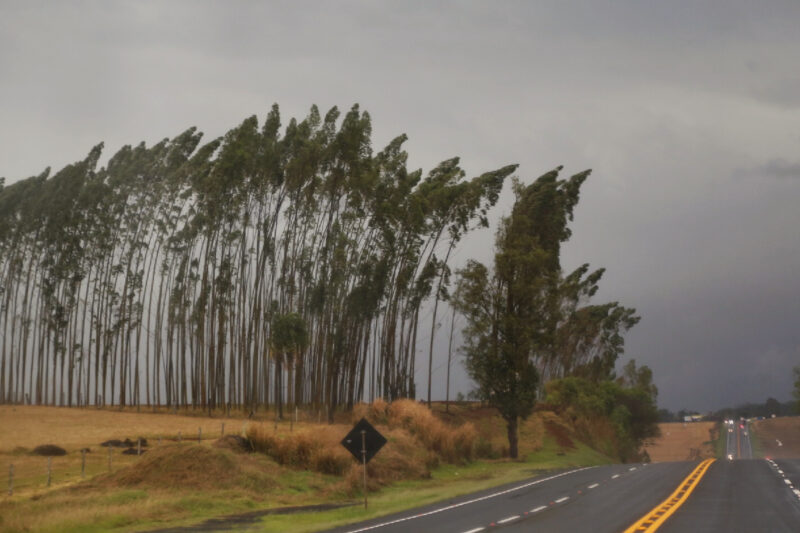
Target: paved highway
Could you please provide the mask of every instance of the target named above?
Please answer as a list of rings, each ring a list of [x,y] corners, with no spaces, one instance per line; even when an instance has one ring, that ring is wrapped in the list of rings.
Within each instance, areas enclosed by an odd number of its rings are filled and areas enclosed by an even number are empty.
[[[394,515],[332,530],[330,532],[373,532],[377,533],[424,532],[457,533],[482,531],[502,527],[504,531],[528,531],[569,532],[583,530],[598,532],[620,532],[664,499],[692,470],[698,463],[692,462],[642,465],[614,465],[588,468],[545,476]]]
[[[800,529],[800,499],[771,462],[761,459],[746,459],[729,461],[721,460],[714,463],[686,503],[659,529],[659,533],[673,533],[691,531],[728,532],[788,532],[797,533]],[[800,461],[780,461],[780,470],[798,472]]]
[[[395,533],[399,532],[474,533],[501,530],[505,532],[539,531],[552,532],[590,531],[597,532],[624,532],[639,522],[645,524],[639,531],[677,532],[694,531],[745,531],[800,532],[800,460],[775,460],[753,459],[748,427],[737,422],[727,438],[730,460],[602,466],[556,473],[402,513],[332,530],[337,533],[351,532]]]
[[[722,425],[723,431],[727,431],[726,452],[728,459],[753,459],[753,454],[748,421],[731,421],[731,424],[726,423]]]

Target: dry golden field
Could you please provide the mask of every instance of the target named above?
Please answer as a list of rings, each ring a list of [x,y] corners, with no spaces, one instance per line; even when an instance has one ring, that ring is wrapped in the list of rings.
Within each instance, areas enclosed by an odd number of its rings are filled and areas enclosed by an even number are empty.
[[[690,423],[663,423],[659,424],[662,436],[646,444],[645,449],[653,462],[694,460],[716,457],[712,442],[714,440],[718,425],[714,422],[694,422]]]
[[[775,459],[795,459],[800,458],[800,417],[779,417],[772,419],[766,419],[753,422],[755,436],[758,440],[760,450],[763,456]]]

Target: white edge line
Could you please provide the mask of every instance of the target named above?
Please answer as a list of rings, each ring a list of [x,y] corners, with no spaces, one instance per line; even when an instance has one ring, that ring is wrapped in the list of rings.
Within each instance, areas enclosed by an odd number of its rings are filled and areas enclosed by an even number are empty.
[[[502,491],[494,493],[478,498],[439,508],[428,512],[402,518],[370,526],[354,530],[350,530],[346,533],[359,533],[411,520],[417,518],[428,516],[481,501],[489,499],[506,494],[561,477],[589,469],[594,467],[586,467],[569,471],[545,478],[540,479]]]
[[[595,483],[593,484],[588,486],[587,488],[589,489],[593,489],[599,486],[599,483]]]
[[[566,496],[559,499],[555,500],[555,503],[561,503],[568,500],[569,498],[570,497]]]
[[[497,521],[497,524],[504,524],[515,520],[519,518],[521,516],[517,515],[516,515]]]
[[[544,506],[540,506],[531,510],[530,513],[536,513],[546,509],[548,507]]]
[[[468,531],[464,532],[465,533],[477,533],[484,530],[486,528],[482,527],[477,527],[479,528],[472,529]]]

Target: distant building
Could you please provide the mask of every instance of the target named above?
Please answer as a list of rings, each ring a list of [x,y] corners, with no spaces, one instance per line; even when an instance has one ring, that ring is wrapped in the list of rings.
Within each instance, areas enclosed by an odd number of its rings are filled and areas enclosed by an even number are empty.
[[[695,422],[702,421],[704,417],[703,415],[698,414],[694,414],[692,415],[688,415],[684,416],[684,422]]]

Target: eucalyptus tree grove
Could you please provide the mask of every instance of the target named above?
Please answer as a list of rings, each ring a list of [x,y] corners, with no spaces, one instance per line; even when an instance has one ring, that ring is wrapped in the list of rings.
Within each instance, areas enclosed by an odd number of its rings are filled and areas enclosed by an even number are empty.
[[[99,404],[192,406],[208,410],[236,404],[251,409],[284,400],[330,408],[381,395],[388,399],[414,395],[414,357],[424,302],[446,298],[449,253],[469,229],[486,223],[487,210],[496,203],[504,181],[517,168],[513,164],[467,180],[457,158],[444,161],[426,174],[408,169],[403,134],[373,154],[370,116],[355,106],[342,117],[335,107],[323,117],[315,106],[303,121],[292,120],[282,129],[278,106],[273,106],[262,125],[255,116],[205,145],[195,128],[152,146],[125,146],[98,169],[102,145],[93,148],[86,158],[53,174],[45,173],[0,188],[0,399],[6,402],[69,405]]]

